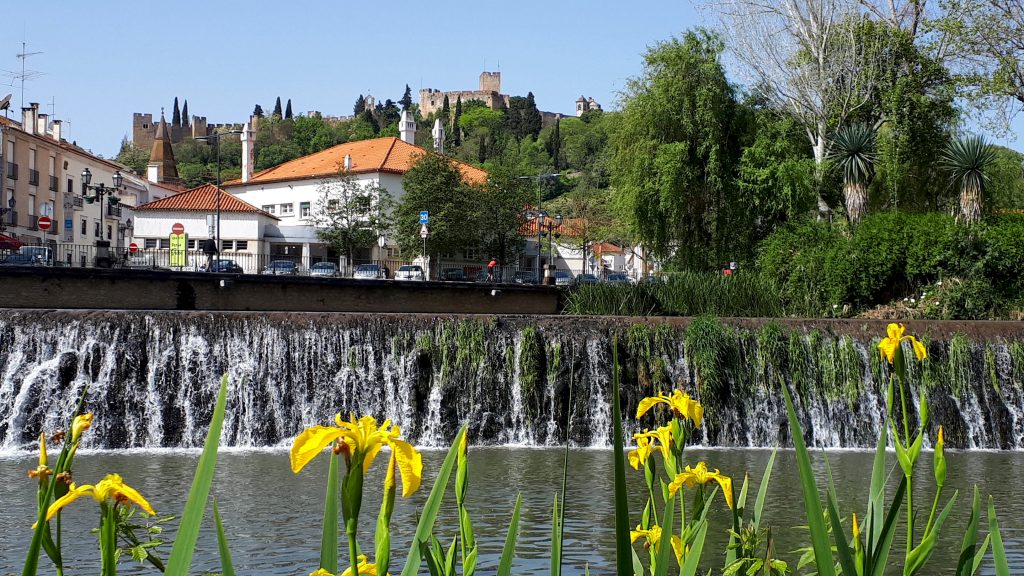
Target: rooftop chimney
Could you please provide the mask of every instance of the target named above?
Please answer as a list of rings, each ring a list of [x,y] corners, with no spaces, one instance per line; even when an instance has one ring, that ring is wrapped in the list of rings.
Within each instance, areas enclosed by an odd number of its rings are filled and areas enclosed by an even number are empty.
[[[37,114],[36,121],[36,134],[41,136],[45,136],[47,132],[48,115],[44,113],[42,114]]]
[[[242,145],[242,173],[241,178],[243,183],[249,182],[253,176],[255,160],[255,134],[251,122],[246,122],[244,126],[240,137]]]
[[[416,125],[411,112],[407,110],[402,110],[399,125],[400,139],[406,143],[415,145],[415,137]]]
[[[34,134],[35,128],[36,126],[32,107],[22,107],[22,130],[29,134]]]
[[[59,143],[62,139],[62,120],[57,119],[52,121],[52,136],[55,141]]]
[[[350,155],[346,154],[344,158],[344,162],[343,167],[345,172],[347,172],[351,170],[352,166],[352,159]]]

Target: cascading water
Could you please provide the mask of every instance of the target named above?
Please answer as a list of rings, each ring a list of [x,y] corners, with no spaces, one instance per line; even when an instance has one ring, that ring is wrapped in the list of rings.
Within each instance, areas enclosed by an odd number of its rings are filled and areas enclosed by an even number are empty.
[[[641,397],[679,387],[700,399],[707,409],[706,424],[694,440],[706,445],[769,446],[790,444],[780,386],[789,385],[811,444],[828,447],[871,447],[883,425],[888,374],[876,351],[880,329],[841,323],[813,326],[694,319],[652,324],[640,320],[557,317],[452,317],[334,314],[189,313],[0,311],[0,450],[30,448],[41,429],[51,433],[64,426],[80,395],[87,389],[87,408],[97,415],[86,448],[201,446],[221,373],[229,373],[228,413],[221,442],[231,446],[285,446],[303,427],[331,422],[335,413],[371,414],[394,421],[419,445],[448,445],[462,423],[468,423],[471,441],[484,444],[558,445],[567,435],[577,445],[604,446],[610,442],[611,347],[615,336],[620,343],[623,411],[628,435],[654,423],[631,418]],[[907,398],[910,418],[919,418],[922,392],[930,412],[930,429],[943,424],[950,447],[1024,449],[1024,337],[1011,325],[968,338],[948,329],[928,343],[929,359],[913,372]]]

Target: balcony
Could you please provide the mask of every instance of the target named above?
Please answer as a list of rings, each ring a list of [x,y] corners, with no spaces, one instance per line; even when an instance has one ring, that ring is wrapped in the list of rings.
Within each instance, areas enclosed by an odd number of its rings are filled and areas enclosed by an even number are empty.
[[[14,227],[18,225],[18,212],[11,210],[8,214],[4,216],[4,221],[6,225]]]
[[[30,215],[29,219],[28,230],[38,230],[38,215]]]
[[[33,169],[29,169],[29,185],[37,186],[39,183],[39,172]]]
[[[49,178],[49,190],[56,192],[58,189],[58,177],[50,175]]]
[[[55,235],[59,235],[60,227],[56,219],[51,219],[51,227],[47,230],[47,234]]]
[[[72,200],[73,206],[74,208],[81,209],[83,206],[83,198],[80,196],[73,196]]]
[[[13,180],[18,180],[18,164],[11,162],[7,162],[7,177]]]
[[[107,217],[115,217],[120,218],[122,213],[121,206],[112,206],[108,204],[107,207]]]

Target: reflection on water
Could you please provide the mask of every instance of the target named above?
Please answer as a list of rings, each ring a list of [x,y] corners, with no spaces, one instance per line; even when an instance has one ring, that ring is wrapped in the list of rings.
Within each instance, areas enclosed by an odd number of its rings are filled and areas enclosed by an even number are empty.
[[[307,574],[317,568],[327,458],[319,458],[298,475],[290,473],[286,452],[228,452],[221,452],[214,491],[225,522],[237,571],[243,574]],[[561,481],[562,452],[558,450],[511,448],[471,449],[469,506],[480,548],[480,574],[494,573],[517,493],[522,492],[523,508],[514,574],[545,574],[549,570],[551,506]],[[611,452],[604,450],[576,450],[570,454],[565,519],[565,574],[580,575],[588,563],[592,574],[612,573],[614,563]],[[1024,507],[1017,481],[1024,476],[1024,455],[1014,452],[951,453],[947,494],[958,488],[964,509],[969,505],[971,485],[978,483],[983,495],[994,494],[1013,573],[1024,573]],[[198,457],[197,453],[85,453],[76,460],[75,478],[79,482],[94,482],[108,472],[120,472],[128,484],[139,489],[160,513],[180,513]],[[34,516],[35,484],[24,472],[35,465],[32,455],[20,454],[0,458],[0,575],[19,573]],[[798,554],[792,552],[805,542],[804,520],[792,452],[779,452],[765,513],[779,556],[795,565]],[[98,525],[98,510],[91,498],[74,503],[65,514],[65,556],[71,559],[71,574],[95,573],[98,569],[96,539],[88,530]],[[872,454],[843,451],[828,454],[844,514],[863,511]],[[426,452],[424,487],[413,498],[396,502],[391,573],[400,572],[415,524],[414,512],[422,506],[444,453]],[[690,460],[706,459],[711,467],[735,476],[737,491],[745,470],[758,482],[770,452],[765,450],[693,450],[688,451]],[[967,517],[954,511],[930,565],[929,574],[952,574]],[[363,547],[370,550],[385,461],[381,459],[367,477],[361,537]],[[713,511],[711,541],[705,552],[706,567],[721,567],[729,515],[720,499]],[[220,571],[211,521],[205,522],[192,572]],[[453,498],[447,498],[436,531],[442,542],[450,542],[458,530]],[[642,475],[631,471],[627,476],[636,499],[631,502],[634,525],[643,504]],[[922,477],[914,482],[923,508],[924,493],[931,491],[930,456],[926,454]],[[123,561],[121,574],[154,574],[154,569]],[[896,542],[893,555],[902,555],[903,543]],[[988,561],[981,573],[994,574]],[[824,472],[820,457],[816,462],[820,475]]]

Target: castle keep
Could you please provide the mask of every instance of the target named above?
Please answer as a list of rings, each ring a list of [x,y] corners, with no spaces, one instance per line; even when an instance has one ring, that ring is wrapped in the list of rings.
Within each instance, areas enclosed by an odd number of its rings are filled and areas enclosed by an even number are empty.
[[[167,133],[170,143],[175,144],[182,142],[186,139],[209,135],[221,131],[242,129],[243,124],[239,123],[231,124],[208,124],[206,117],[192,116],[182,126],[166,125]],[[144,149],[151,149],[156,139],[159,121],[154,123],[153,114],[133,113],[133,119],[132,140],[135,145]]]
[[[455,91],[442,91],[430,88],[420,90],[420,113],[424,118],[441,109],[445,98],[447,95],[450,106],[454,107],[457,100],[461,99],[464,103],[470,100],[482,101],[490,109],[506,109],[509,104],[509,96],[501,93],[501,72],[491,72],[483,71],[479,77],[479,90]]]

